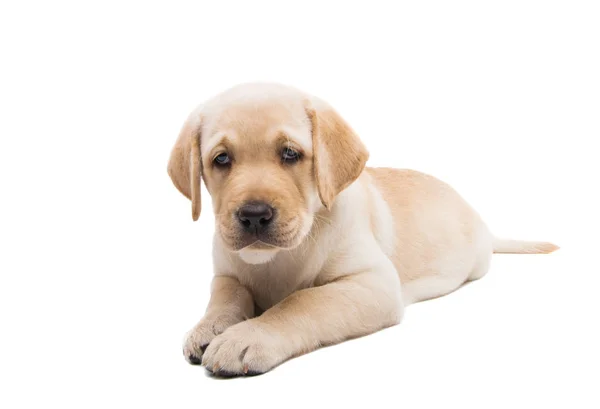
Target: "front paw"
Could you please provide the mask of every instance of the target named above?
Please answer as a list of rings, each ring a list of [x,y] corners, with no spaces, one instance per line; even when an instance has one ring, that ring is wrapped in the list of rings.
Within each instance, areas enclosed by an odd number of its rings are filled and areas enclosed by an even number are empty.
[[[202,363],[209,371],[218,376],[226,377],[244,375],[257,375],[266,372],[285,360],[288,356],[284,350],[284,344],[279,337],[270,332],[253,320],[249,320],[231,327],[212,341],[204,353]]]
[[[207,347],[213,340],[217,336],[225,331],[229,327],[241,321],[234,317],[227,315],[220,315],[215,317],[205,317],[190,331],[186,334],[183,349],[184,356],[189,363],[197,365],[201,363],[203,354]]]

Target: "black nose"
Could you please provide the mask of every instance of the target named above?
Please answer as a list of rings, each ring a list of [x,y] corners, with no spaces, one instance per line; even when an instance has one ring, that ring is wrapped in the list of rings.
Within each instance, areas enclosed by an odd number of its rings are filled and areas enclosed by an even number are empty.
[[[265,203],[261,202],[252,202],[244,205],[238,210],[238,218],[242,225],[246,228],[253,231],[259,231],[265,228],[271,222],[273,215],[273,208]]]

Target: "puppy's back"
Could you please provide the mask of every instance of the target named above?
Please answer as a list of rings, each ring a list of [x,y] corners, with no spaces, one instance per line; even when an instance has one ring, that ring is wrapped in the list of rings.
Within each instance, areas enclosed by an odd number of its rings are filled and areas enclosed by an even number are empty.
[[[412,170],[387,168],[367,168],[366,171],[388,206],[393,220],[395,236],[393,253],[389,255],[398,271],[402,282],[406,282],[429,275],[443,274],[448,264],[461,265],[475,262],[473,248],[480,239],[490,234],[478,215],[455,190],[447,184],[432,176]]]

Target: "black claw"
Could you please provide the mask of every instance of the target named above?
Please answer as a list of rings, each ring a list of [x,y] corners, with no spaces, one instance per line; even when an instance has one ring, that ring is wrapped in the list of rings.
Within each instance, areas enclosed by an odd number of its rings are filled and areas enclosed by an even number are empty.
[[[188,358],[189,362],[194,365],[200,365],[202,361],[201,359],[193,355],[189,355]]]
[[[251,377],[261,375],[265,373],[263,372],[249,370],[247,373],[241,374],[243,373],[236,373],[220,369],[215,372],[213,372],[211,368],[205,367],[206,371],[208,372],[210,376],[217,378],[229,378],[240,377],[244,376],[247,377]]]
[[[239,360],[242,361],[243,361],[246,354],[249,348],[250,347],[245,347],[247,348],[244,348],[239,357]]]
[[[241,375],[239,374],[227,371],[222,370],[218,370],[218,371],[212,374],[215,376],[221,378],[231,378],[236,377]]]

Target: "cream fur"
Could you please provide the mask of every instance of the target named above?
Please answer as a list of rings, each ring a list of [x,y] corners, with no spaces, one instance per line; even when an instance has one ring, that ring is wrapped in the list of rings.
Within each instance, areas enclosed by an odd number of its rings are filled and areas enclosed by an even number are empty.
[[[475,211],[449,186],[433,177],[415,171],[380,168],[363,168],[368,153],[351,129],[326,103],[292,88],[271,84],[246,84],[232,89],[214,98],[191,116],[199,135],[204,175],[218,216],[225,218],[215,234],[213,251],[214,273],[212,296],[204,317],[185,338],[184,355],[193,363],[201,363],[219,375],[239,375],[265,372],[290,358],[325,345],[368,334],[400,322],[408,304],[450,293],[465,282],[485,276],[493,252],[543,253],[558,248],[550,243],[512,241],[495,239]],[[241,159],[234,165],[248,185],[226,185],[233,174],[220,174],[210,168],[212,150],[226,139],[241,152],[258,145],[268,150],[270,133],[283,132],[312,158],[303,171],[298,167],[293,180],[302,187],[285,200],[263,184],[263,178],[278,176],[271,183],[282,183],[281,190],[289,186],[284,181],[292,171],[255,155],[257,166],[270,167],[269,173],[260,173],[260,167],[244,167],[251,159]],[[295,234],[284,247],[249,245],[241,249],[233,248],[227,232],[235,231],[235,224],[228,225],[233,204],[224,199],[232,187],[279,203],[280,211],[291,210],[288,225],[295,226]],[[187,190],[181,184],[195,178],[175,173],[171,175],[180,190]],[[169,168],[185,172],[186,167],[178,164],[177,156],[172,158]]]

